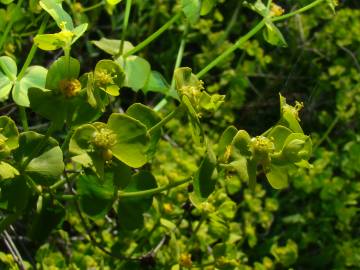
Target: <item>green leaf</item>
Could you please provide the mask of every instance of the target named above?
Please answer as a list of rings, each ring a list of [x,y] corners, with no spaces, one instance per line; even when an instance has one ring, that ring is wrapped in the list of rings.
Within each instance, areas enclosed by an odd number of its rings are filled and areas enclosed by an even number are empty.
[[[65,21],[65,25],[68,30],[73,30],[74,28],[73,22],[70,15],[62,8],[62,1],[52,0],[41,0],[39,3],[42,8],[47,12],[50,14],[50,15],[55,21],[60,28],[62,28],[62,25]]]
[[[17,72],[17,66],[14,60],[11,58],[7,56],[1,56],[0,59],[0,74],[2,74],[6,76],[10,81],[14,81],[16,80]]]
[[[95,40],[91,41],[92,43],[100,49],[109,54],[114,56],[119,54],[120,45],[121,41],[119,40],[103,38],[101,38],[101,39],[97,41]],[[124,54],[134,48],[134,47],[130,42],[126,41],[124,41],[124,45],[123,52]]]
[[[181,6],[182,10],[187,18],[191,24],[194,24],[198,21],[200,17],[201,5],[201,1],[199,0],[181,0]]]
[[[15,149],[18,148],[19,144],[19,135],[18,130],[15,123],[12,119],[7,116],[0,116],[0,138],[2,138],[5,140],[5,144],[6,146],[10,151]]]
[[[113,183],[113,173],[105,173],[104,181],[100,181],[95,175],[90,174],[82,175],[78,178],[77,183],[77,190],[80,197],[80,206],[82,211],[89,216],[95,219],[104,218],[107,213],[110,209],[114,200],[115,190]]]
[[[217,212],[218,212],[219,216],[220,215],[224,218],[228,220],[232,220],[235,216],[237,211],[237,207],[236,203],[231,200],[227,200],[221,204]]]
[[[95,126],[88,124],[84,124],[76,129],[70,140],[69,145],[69,150],[71,154],[73,154],[72,160],[84,166],[85,167],[90,168],[96,173],[98,177],[102,180],[104,175],[104,165],[105,161],[102,155],[102,151],[95,151],[95,148],[91,145],[95,132],[97,132],[97,128]]]
[[[267,21],[265,24],[266,28],[263,31],[263,35],[265,40],[270,44],[281,47],[286,47],[288,46],[287,43],[279,29],[270,21]]]
[[[33,87],[38,88],[44,88],[45,86],[46,79],[47,73],[47,69],[43,67],[39,66],[30,66],[26,71],[22,79],[21,80],[16,82],[12,93],[13,99],[15,103],[21,106],[28,107],[30,106],[30,102],[28,96],[28,92],[29,88]]]
[[[225,95],[221,95],[217,94],[210,95],[204,91],[202,92],[201,93],[199,103],[200,107],[208,111],[216,112],[222,103],[224,103]]]
[[[56,140],[50,137],[46,142],[43,147],[35,157],[34,157],[25,170],[33,178],[35,182],[39,184],[48,186],[55,182],[60,175],[64,169],[63,157],[61,149],[60,149]],[[38,146],[45,136],[32,131],[27,132],[20,133],[19,144],[19,148],[14,151],[13,155],[16,161],[20,164],[27,160],[30,155],[32,155],[34,148]]]
[[[3,56],[1,57],[0,58],[0,101],[4,101],[4,100],[8,99],[9,94],[15,82],[17,74],[17,68],[16,64],[13,59],[7,56]]]
[[[286,168],[285,168],[278,166],[271,165],[270,168],[270,170],[267,174],[266,172],[266,177],[271,186],[276,189],[282,189],[287,187],[288,185],[288,177]]]
[[[52,180],[56,180],[63,172],[65,166],[63,160],[63,154],[59,146],[57,146],[43,153],[39,156],[31,160],[31,161],[26,168],[26,172],[30,174],[44,176],[42,177],[48,178]]]
[[[329,7],[330,7],[334,14],[336,13],[335,7],[337,7],[339,3],[339,1],[337,0],[326,0],[327,3]]]
[[[19,212],[23,210],[27,205],[29,197],[31,192],[24,178],[20,176],[14,177],[16,178],[5,180],[0,182],[1,191],[0,198],[0,206],[10,211]]]
[[[310,137],[305,135],[301,133],[292,133],[287,137],[281,154],[283,159],[290,162],[297,163],[295,162],[299,162],[302,160],[307,160],[310,158],[312,151],[312,143]]]
[[[203,129],[196,112],[187,96],[184,95],[182,98],[182,101],[186,108],[189,121],[191,127],[192,137],[195,143],[199,145],[203,144],[204,138],[204,133]]]
[[[62,31],[57,33],[51,34],[39,34],[34,37],[34,44],[39,48],[42,50],[47,51],[51,51],[67,47],[71,43],[72,37],[63,35]]]
[[[50,67],[47,74],[46,81],[46,89],[54,90],[58,90],[60,86],[59,85],[61,80],[66,79],[74,79],[78,78],[80,71],[80,64],[78,60],[74,58],[70,57],[69,63],[66,58],[67,57],[63,56],[59,58],[50,66]]]
[[[236,160],[232,161],[229,165],[229,167],[235,170],[241,180],[248,182],[249,182],[249,176],[248,167],[248,163],[246,158],[242,156],[239,156]]]
[[[113,131],[116,135],[116,143],[111,149],[115,157],[127,165],[131,167],[138,168],[144,165],[147,161],[146,151],[147,151],[149,144],[149,139],[147,135],[147,131],[146,126],[139,121],[133,118],[123,114],[113,113],[109,118],[107,125],[107,127]]]
[[[232,152],[234,155],[236,157],[240,155],[240,156],[249,157],[252,155],[250,147],[251,138],[249,134],[244,130],[239,130],[232,140]]]
[[[266,135],[266,137],[273,140],[275,148],[275,152],[280,151],[282,150],[286,139],[292,132],[289,128],[279,125],[277,125],[271,129]]]
[[[91,142],[95,133],[97,130],[93,125],[89,124],[84,124],[76,129],[71,137],[69,144],[69,150],[71,154],[78,155],[86,153],[91,150]]]
[[[269,13],[269,11],[267,7],[265,5],[261,0],[256,0],[256,2],[254,3],[243,2],[245,3],[243,4],[255,12],[264,17],[267,17]]]
[[[30,108],[34,111],[40,115],[53,122],[57,129],[60,129],[63,125],[66,118],[67,108],[68,104],[65,102],[64,98],[60,95],[54,95],[53,91],[44,89],[36,88],[30,88],[28,95],[30,103]]]
[[[149,78],[142,90],[145,94],[150,91],[154,92],[158,92],[163,94],[166,95],[170,88],[170,86],[165,79],[159,72],[155,71],[151,71]]]
[[[86,23],[84,23],[74,28],[72,32],[73,32],[74,36],[71,43],[72,44],[74,43],[84,34],[88,27],[88,24]]]
[[[29,237],[33,240],[37,242],[44,242],[48,237],[52,231],[61,226],[61,225],[64,220],[66,213],[65,209],[59,202],[48,199],[43,199],[41,208],[40,212],[35,214],[32,219],[32,223],[29,230]]]
[[[8,100],[9,94],[13,86],[13,82],[3,73],[0,70],[0,102]]]
[[[223,160],[226,162],[230,153],[226,153],[230,150],[228,150],[231,145],[233,139],[237,132],[237,128],[233,126],[230,126],[226,128],[226,129],[222,134],[219,141],[217,151],[217,155],[219,160]]]
[[[144,223],[143,217],[143,213],[147,211],[151,207],[153,199],[153,196],[150,195],[145,197],[129,198],[119,198],[118,208],[119,224],[122,229],[129,230],[133,230],[142,227]],[[158,186],[154,177],[150,172],[146,171],[140,171],[132,176],[131,182],[126,188],[123,192],[133,192],[142,191],[155,188]]]
[[[138,56],[131,55],[131,56],[126,57],[126,60],[122,57],[120,57],[116,60],[124,70],[126,75],[124,86],[131,88],[135,91],[137,91],[145,86],[145,85],[149,78],[151,71],[151,67],[148,61]]]
[[[217,2],[217,0],[202,0],[201,5],[201,10],[200,15],[202,16],[206,15],[211,12],[211,11],[215,6]]]
[[[195,175],[193,184],[194,186],[194,190],[197,196],[202,200],[206,200],[209,195],[214,191],[217,180],[216,177],[217,176],[216,169],[216,157],[209,145],[204,159],[203,159],[199,168]]]
[[[130,116],[139,121],[146,126],[147,130],[154,126],[159,122],[161,121],[161,120],[160,116],[156,115],[158,114],[150,108],[144,105],[139,103],[136,103],[132,105],[127,109],[126,114]],[[151,134],[150,139],[149,147],[147,150],[148,157],[149,159],[153,157],[156,151],[157,145],[158,142],[161,136],[161,130],[159,129]]]
[[[7,179],[10,179],[15,177],[19,175],[19,171],[15,168],[9,164],[5,162],[1,161],[0,162],[0,181]]]

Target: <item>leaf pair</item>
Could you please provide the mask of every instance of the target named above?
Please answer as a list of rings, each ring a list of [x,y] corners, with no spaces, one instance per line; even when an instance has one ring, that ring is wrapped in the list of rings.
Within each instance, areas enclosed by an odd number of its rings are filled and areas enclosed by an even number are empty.
[[[45,87],[45,79],[47,75],[47,71],[44,67],[38,66],[32,66],[27,68],[27,69],[21,78],[18,78],[17,70],[17,66],[14,60],[7,56],[2,56],[0,59],[0,100],[7,100],[12,89],[12,97],[15,103],[21,106],[28,107],[30,104],[28,96],[28,92],[29,88],[34,87]]]
[[[149,134],[148,130],[159,122],[162,119],[154,113],[150,108],[140,104],[134,104],[128,108],[126,114],[113,113],[109,118],[107,124],[98,122],[91,124],[84,124],[76,129],[70,141],[69,150],[74,155],[73,160],[81,164],[86,167],[90,167],[100,178],[104,175],[104,165],[111,160],[113,155],[118,160],[133,168],[138,168],[144,165],[155,153],[157,143],[160,138],[161,130]]]

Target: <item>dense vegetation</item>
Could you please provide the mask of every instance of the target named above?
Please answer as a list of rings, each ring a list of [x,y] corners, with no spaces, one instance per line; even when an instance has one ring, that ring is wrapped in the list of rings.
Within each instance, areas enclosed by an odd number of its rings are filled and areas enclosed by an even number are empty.
[[[259,270],[282,269],[358,269],[360,265],[360,217],[359,213],[360,187],[360,138],[359,133],[360,91],[360,7],[359,1],[311,0],[270,1],[208,0],[149,1],[137,0],[76,1],[36,0],[22,1],[0,0],[0,269],[252,269]]]

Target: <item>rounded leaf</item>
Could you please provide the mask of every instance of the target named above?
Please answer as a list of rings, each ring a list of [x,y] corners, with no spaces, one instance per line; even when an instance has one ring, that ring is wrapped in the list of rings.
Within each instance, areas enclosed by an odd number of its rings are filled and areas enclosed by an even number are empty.
[[[116,136],[116,140],[115,144],[111,148],[112,152],[115,157],[126,164],[131,167],[138,168],[144,165],[147,161],[146,151],[147,151],[149,143],[149,138],[147,134],[146,126],[139,121],[129,116],[123,114],[113,113],[109,118],[107,125],[107,127],[113,131]]]

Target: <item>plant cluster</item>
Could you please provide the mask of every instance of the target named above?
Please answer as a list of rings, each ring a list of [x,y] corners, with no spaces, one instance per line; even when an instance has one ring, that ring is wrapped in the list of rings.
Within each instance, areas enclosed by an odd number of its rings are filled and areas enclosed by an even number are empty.
[[[102,38],[91,41],[93,51],[98,49],[109,56],[99,60],[90,68],[81,64],[93,61],[74,56],[73,50],[93,22],[83,14],[104,7],[109,16],[115,12],[121,1],[104,1],[87,8],[80,3],[64,1],[73,16],[65,10],[61,1],[41,0],[31,1],[24,6],[40,19],[34,25],[41,23],[25,61],[20,69],[10,30],[25,31],[29,18],[23,15],[23,2],[1,1],[7,7],[6,14],[20,14],[0,23],[6,25],[0,39],[0,48],[6,55],[0,57],[0,99],[7,104],[11,98],[19,110],[19,119],[0,115],[0,205],[3,212],[0,227],[5,236],[18,219],[27,222],[24,231],[36,246],[36,262],[25,266],[19,254],[13,251],[13,260],[1,252],[1,261],[8,265],[27,267],[85,269],[93,267],[112,269],[131,269],[149,267],[160,269],[202,268],[237,269],[249,269],[245,265],[251,257],[238,248],[246,242],[251,247],[255,247],[258,241],[256,226],[268,231],[279,205],[277,200],[265,197],[266,192],[258,180],[265,178],[274,189],[288,188],[289,177],[300,178],[297,184],[300,188],[309,170],[316,175],[317,163],[311,165],[308,161],[312,153],[312,142],[300,125],[299,112],[304,105],[297,101],[292,107],[280,93],[280,118],[264,132],[251,133],[233,126],[233,114],[227,112],[242,105],[245,97],[235,88],[248,83],[245,78],[233,76],[239,71],[252,69],[250,62],[233,70],[225,60],[240,48],[266,68],[272,60],[252,37],[261,31],[267,44],[284,47],[288,44],[276,24],[325,3],[334,9],[337,1],[317,0],[291,12],[287,12],[279,5],[270,1],[264,4],[261,0],[240,3],[260,15],[261,20],[234,43],[227,42],[228,32],[211,33],[208,16],[213,15],[221,22],[221,14],[217,7],[222,1],[180,1],[173,7],[169,4],[159,3],[160,8],[173,10],[175,14],[155,32],[135,46],[125,39],[131,35],[129,22],[132,6],[137,5],[139,10],[148,8],[144,3],[127,0],[120,20],[112,23],[122,23],[121,39]],[[170,27],[179,22],[184,34],[181,39],[174,71],[159,72],[151,62],[138,54]],[[265,256],[253,264],[253,269],[273,269],[278,265],[289,267],[297,261],[299,246],[289,238],[283,246],[273,239],[269,251],[272,257]],[[205,46],[194,59],[194,68],[182,67],[181,60],[185,52],[185,41],[193,30],[207,35],[217,49],[210,52]],[[155,107],[132,101],[124,111],[120,105],[125,92],[149,95],[161,95],[161,100]],[[351,118],[357,111],[349,97],[358,97],[353,89],[348,96],[338,98],[338,120]],[[47,67],[31,64],[38,48],[56,57]],[[29,112],[47,125],[45,134],[29,129],[27,116]],[[223,68],[222,81],[209,84],[201,80],[216,66]],[[223,118],[214,130],[209,129],[210,117]],[[335,67],[328,71],[330,76],[335,76],[342,68]],[[229,86],[230,98],[220,89]],[[53,22],[51,34],[46,32],[49,22]],[[316,149],[325,139],[320,138],[315,145]],[[248,183],[249,189],[241,189],[242,183]],[[239,215],[245,221],[242,227],[238,221]],[[352,148],[350,142],[344,149],[349,152]],[[79,235],[81,239],[74,242],[70,239]],[[192,73],[199,66],[200,72]],[[95,233],[101,227],[101,234]],[[290,222],[297,217],[289,217]]]

